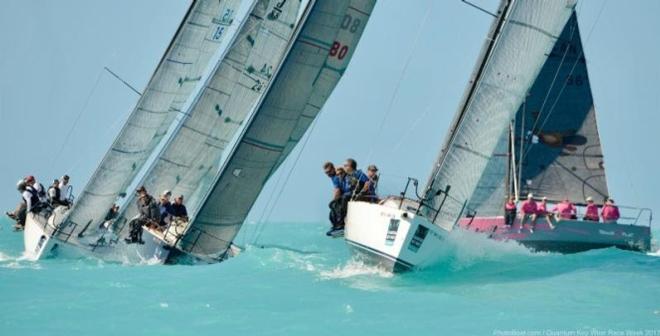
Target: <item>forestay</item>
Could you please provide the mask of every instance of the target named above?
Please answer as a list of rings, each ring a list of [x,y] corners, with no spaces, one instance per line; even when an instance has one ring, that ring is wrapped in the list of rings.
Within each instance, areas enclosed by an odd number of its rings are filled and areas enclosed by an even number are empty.
[[[466,204],[473,194],[501,138],[533,83],[563,28],[572,13],[575,1],[557,1],[553,0],[533,1],[520,1],[512,0],[503,2],[476,68],[473,78],[468,88],[449,134],[442,148],[428,184],[429,205],[423,212],[441,227],[451,230],[463,211]],[[445,203],[437,217],[432,209],[438,207],[442,201],[442,195],[436,195],[437,190],[444,190],[450,184],[452,201]]]
[[[608,195],[604,164],[587,67],[578,26],[577,16],[574,12],[530,92],[528,99],[518,112],[516,120],[516,141],[523,140],[522,152],[515,155],[518,160],[522,160],[520,175],[522,194],[533,192],[536,196],[558,201],[567,198],[574,202],[582,203],[589,196],[602,200]]]
[[[216,258],[223,257],[264,185],[282,159],[290,152],[286,149],[293,146],[322,107],[345,71],[356,47],[375,4],[375,0],[319,0],[314,3],[310,13],[285,62],[260,107],[218,178],[211,192],[194,219],[191,227],[181,242],[181,248],[198,255]]]
[[[270,82],[274,71],[282,62],[286,48],[292,36],[301,1],[260,0],[253,9],[236,39],[226,55],[200,92],[184,120],[176,130],[141,183],[152,193],[160,193],[166,189],[172,190],[174,195],[184,195],[187,207],[192,210],[198,208],[202,196],[207,194],[218,171],[219,165],[233,139],[244,124]],[[133,195],[129,201],[124,216],[129,219],[138,214]]]
[[[235,18],[242,5],[240,0],[197,0],[192,3],[177,31],[136,106],[109,150],[80,195],[77,202],[69,212],[68,223],[75,223],[74,237],[90,225],[88,223],[101,221],[110,207],[133,180],[167,132],[177,114],[182,112],[189,96],[198,85],[210,65],[212,66],[222,57],[222,45],[235,34],[228,33],[243,21]]]

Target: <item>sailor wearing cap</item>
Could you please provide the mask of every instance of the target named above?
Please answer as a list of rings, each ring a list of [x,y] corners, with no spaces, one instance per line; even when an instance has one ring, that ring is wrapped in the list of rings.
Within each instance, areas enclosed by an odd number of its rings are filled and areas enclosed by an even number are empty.
[[[585,214],[583,218],[583,220],[588,221],[592,221],[599,222],[598,206],[594,203],[593,198],[589,196],[586,199],[587,204]]]
[[[537,203],[535,201],[531,192],[527,196],[527,200],[522,203],[521,210],[521,217],[522,215],[521,225],[520,229],[522,229],[528,217],[531,219],[531,223],[530,232],[532,232],[535,225],[538,209]]]

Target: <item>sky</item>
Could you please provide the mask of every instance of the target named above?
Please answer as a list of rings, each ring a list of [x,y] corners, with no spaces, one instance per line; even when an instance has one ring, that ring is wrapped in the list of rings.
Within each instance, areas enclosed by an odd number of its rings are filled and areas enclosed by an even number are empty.
[[[31,173],[46,184],[65,173],[71,176],[75,194],[80,192],[114,139],[138,99],[137,95],[103,70],[106,65],[139,90],[144,89],[190,2],[170,0],[2,0],[0,18],[0,206],[12,210],[19,198],[14,185],[22,177]],[[348,157],[355,158],[360,166],[376,163],[382,173],[380,193],[397,193],[403,188],[407,176],[426,180],[465,88],[493,17],[456,0],[379,0],[347,71],[304,140],[265,187],[248,220],[312,222],[325,221],[332,187],[320,168],[325,160],[341,163]],[[648,0],[613,1],[581,0],[577,8],[604,154],[610,194],[621,204],[660,210],[660,180],[656,168],[660,163],[658,128],[660,121],[660,19],[660,1]],[[494,11],[499,3],[494,0],[473,0],[475,4]]]

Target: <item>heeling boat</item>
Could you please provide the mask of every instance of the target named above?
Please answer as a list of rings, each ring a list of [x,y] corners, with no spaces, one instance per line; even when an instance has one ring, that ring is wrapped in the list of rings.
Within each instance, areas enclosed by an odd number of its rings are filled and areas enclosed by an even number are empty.
[[[550,203],[557,203],[565,199],[582,206],[588,196],[600,202],[606,199],[609,194],[587,67],[581,40],[577,16],[573,13],[524,102],[518,111],[509,132],[504,133],[499,144],[499,150],[502,155],[492,157],[475,193],[470,201],[478,216],[461,220],[461,228],[487,233],[493,239],[518,241],[534,250],[569,253],[614,246],[623,249],[645,251],[650,250],[652,210],[627,207],[620,207],[623,216],[616,222],[606,223],[576,219],[559,219],[552,217],[550,223],[545,217],[537,219],[533,231],[529,220],[522,226],[519,217],[512,227],[506,227],[503,213],[505,196],[533,193],[537,198],[546,197]]]
[[[417,194],[412,198],[406,198],[407,187],[401,195],[390,196],[378,204],[349,201],[345,232],[345,239],[352,250],[380,264],[390,270],[399,271],[422,267],[435,260],[442,251],[444,240],[462,216],[468,212],[468,202],[476,190],[478,183],[497,147],[502,134],[520,106],[551,51],[558,37],[573,11],[575,1],[505,1],[501,3],[466,91],[422,195]],[[417,189],[417,181],[411,178],[414,185]]]
[[[87,242],[78,240],[89,230],[94,230],[103,220],[109,208],[122,196],[166,135],[176,116],[186,110],[190,95],[199,89],[209,72],[223,57],[250,9],[252,4],[239,0],[195,0],[190,6],[134,109],[115,140],[71,209],[55,209],[55,217],[29,216],[26,222],[25,249],[31,259],[38,259],[46,252],[50,252],[60,243],[87,248]]]
[[[250,117],[276,77],[283,60],[292,45],[292,38],[300,30],[300,24],[296,24],[301,3],[297,1],[261,0],[257,4],[247,20],[236,41],[205,88],[200,92],[195,103],[171,140],[167,143],[149,171],[139,184],[157,192],[167,189],[178,195],[188,195],[187,208],[198,209],[204,196],[211,188],[213,179],[245,127],[250,124]],[[162,231],[144,227],[144,239],[162,245],[166,251],[158,258],[165,261],[170,251],[177,250],[176,245],[188,228],[188,221],[178,220],[171,223]],[[123,239],[129,232],[126,223],[139,214],[133,196],[116,226],[118,236]],[[305,21],[310,7],[305,7],[300,23]]]
[[[213,186],[191,220],[191,224],[178,245],[179,250],[208,262],[221,261],[232,255],[232,243],[267,180],[279,166],[302,136],[321,109],[346,70],[374,7],[376,0],[316,0],[312,5],[311,11],[279,73],[259,108],[251,120],[214,181]],[[180,255],[170,255],[170,262],[177,262]]]

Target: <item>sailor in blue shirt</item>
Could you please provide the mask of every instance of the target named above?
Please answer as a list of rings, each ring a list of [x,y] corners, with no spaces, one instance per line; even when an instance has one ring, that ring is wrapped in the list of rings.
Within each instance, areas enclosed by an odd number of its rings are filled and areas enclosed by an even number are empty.
[[[346,170],[348,183],[350,188],[350,194],[357,194],[362,191],[365,185],[369,181],[369,177],[364,173],[361,170],[357,169],[357,164],[355,160],[351,158],[347,158],[343,168]]]
[[[325,174],[330,178],[333,188],[333,193],[331,202],[329,204],[330,212],[329,217],[332,227],[325,235],[331,236],[340,235],[343,230],[346,205],[345,207],[347,197],[345,196],[346,192],[345,173],[343,170],[335,169],[334,165],[330,162],[326,162],[323,167]],[[350,198],[350,191],[348,194]]]

